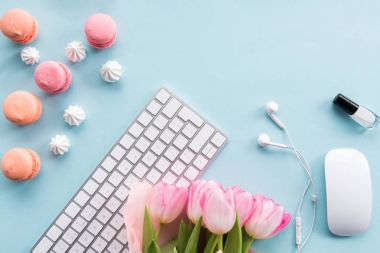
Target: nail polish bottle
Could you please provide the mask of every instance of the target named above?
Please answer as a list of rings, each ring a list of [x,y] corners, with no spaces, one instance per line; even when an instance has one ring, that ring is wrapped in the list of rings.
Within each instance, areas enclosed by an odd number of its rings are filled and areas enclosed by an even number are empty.
[[[368,129],[374,129],[378,124],[380,120],[379,116],[374,113],[368,109],[360,105],[359,105],[348,98],[341,94],[339,94],[334,98],[333,102],[336,106],[344,111],[355,121],[364,127]]]

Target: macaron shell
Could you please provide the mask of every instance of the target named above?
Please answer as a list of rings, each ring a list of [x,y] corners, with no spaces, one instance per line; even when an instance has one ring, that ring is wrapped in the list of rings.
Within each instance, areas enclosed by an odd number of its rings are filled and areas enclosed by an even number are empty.
[[[52,93],[54,94],[63,92],[67,90],[71,83],[72,79],[71,71],[65,64],[57,62],[51,61],[45,61],[37,66],[35,71],[34,76],[35,81],[39,88],[48,93]]]
[[[31,124],[37,121],[40,117],[42,113],[42,104],[39,98],[29,92],[25,91],[15,91],[7,96],[4,102],[3,107],[3,111],[6,118],[13,123],[21,125]]]
[[[37,22],[33,16],[25,10],[21,9],[11,9],[4,14],[0,21],[0,28],[3,34],[10,39],[17,43],[24,44],[30,43],[36,38],[38,31],[38,26]]]
[[[100,49],[109,47],[115,43],[116,37],[117,31],[116,33],[117,28],[116,23],[112,17],[108,15],[102,13],[98,13],[89,17],[85,25],[85,31],[87,39],[91,46]]]
[[[12,180],[17,180],[17,181],[30,179],[36,176],[40,169],[41,164],[39,156],[34,151],[30,149],[20,148],[13,148],[5,153],[1,162],[3,174],[8,178]]]

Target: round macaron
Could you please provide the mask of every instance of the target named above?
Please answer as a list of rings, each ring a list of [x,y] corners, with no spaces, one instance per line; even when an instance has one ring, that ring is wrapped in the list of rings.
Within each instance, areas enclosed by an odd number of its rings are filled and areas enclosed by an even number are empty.
[[[39,171],[41,166],[41,162],[39,157],[37,153],[31,149],[25,148],[13,148],[5,153],[2,159],[1,165],[3,174],[8,178],[12,180],[17,180],[17,181],[30,179],[36,176]]]
[[[24,125],[31,124],[35,122],[40,118],[42,111],[42,103],[38,97],[29,92],[20,90],[21,91],[16,91],[8,95],[5,100],[3,104],[3,111],[6,118],[13,123],[20,125]]]
[[[38,87],[42,90],[48,93],[56,94],[64,92],[69,88],[72,80],[72,75],[70,70],[65,64],[53,61],[45,61],[37,66],[34,73],[34,79]]]
[[[30,43],[36,38],[38,30],[38,25],[36,20],[31,14],[26,11],[22,9],[11,9],[4,14],[0,20],[0,28],[3,34],[7,37],[13,41],[17,43],[24,44]]]
[[[88,41],[91,46],[98,49],[102,49],[107,48],[113,45],[116,39],[117,29],[116,23],[112,17],[108,15],[100,13],[98,13],[89,17],[86,22],[85,26],[85,30],[86,36]]]

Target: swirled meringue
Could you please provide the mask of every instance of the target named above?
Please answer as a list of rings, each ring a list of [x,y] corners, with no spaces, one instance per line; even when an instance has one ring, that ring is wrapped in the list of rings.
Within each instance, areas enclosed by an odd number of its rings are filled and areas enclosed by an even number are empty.
[[[81,124],[85,119],[85,112],[82,107],[80,107],[76,105],[72,106],[69,106],[65,111],[63,116],[65,121],[65,122],[71,126],[77,126]]]
[[[32,47],[25,47],[21,52],[21,57],[22,61],[26,64],[31,65],[35,64],[39,62],[40,56],[39,52],[36,48]]]
[[[86,49],[82,42],[76,41],[71,41],[67,46],[65,50],[65,53],[67,57],[70,61],[74,63],[79,62],[86,58]]]
[[[101,72],[102,79],[107,82],[112,83],[117,81],[120,80],[120,79],[122,75],[122,66],[116,61],[107,61],[102,67],[100,72]]]
[[[51,151],[52,151],[54,155],[62,155],[67,152],[69,151],[70,144],[70,140],[64,135],[56,135],[56,136],[52,138],[50,143],[49,143]]]

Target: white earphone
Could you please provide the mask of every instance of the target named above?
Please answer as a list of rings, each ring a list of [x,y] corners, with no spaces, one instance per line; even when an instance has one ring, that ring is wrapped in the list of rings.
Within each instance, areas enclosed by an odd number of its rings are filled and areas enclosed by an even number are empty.
[[[297,150],[294,145],[291,137],[285,126],[281,121],[275,114],[279,108],[278,104],[275,101],[267,102],[266,109],[267,114],[278,127],[285,132],[289,145],[274,142],[273,143],[268,135],[264,133],[259,135],[257,141],[259,145],[264,148],[270,146],[278,148],[288,149],[293,151],[297,158],[301,166],[305,171],[308,177],[308,182],[300,198],[297,209],[296,216],[296,228],[295,226],[296,234],[296,239],[297,253],[300,253],[302,249],[306,244],[310,237],[314,228],[316,217],[316,203],[317,199],[316,190],[313,180],[310,167],[307,161],[300,151]],[[312,193],[311,198],[313,205],[313,219],[308,233],[304,241],[302,243],[301,234],[302,220],[301,215],[301,211],[306,195],[310,188],[312,185]]]

